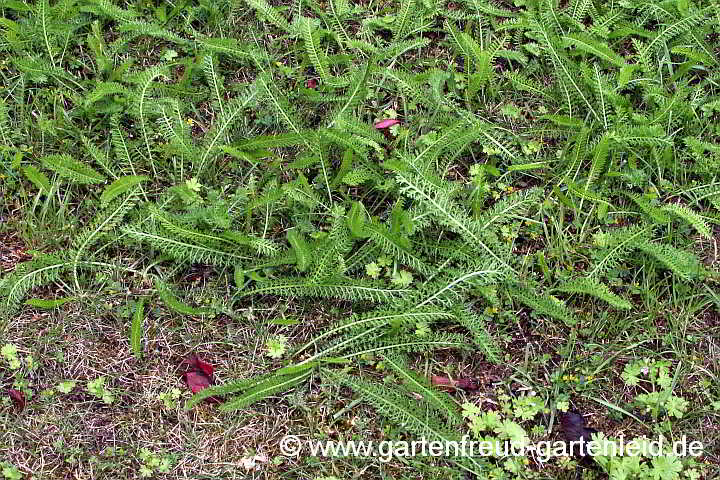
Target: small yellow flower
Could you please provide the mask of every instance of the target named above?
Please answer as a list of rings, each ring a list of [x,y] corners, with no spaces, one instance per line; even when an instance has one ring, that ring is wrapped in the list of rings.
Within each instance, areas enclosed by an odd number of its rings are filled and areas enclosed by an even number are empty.
[[[187,120],[187,124],[191,126],[194,125],[195,122],[194,121],[192,118],[188,118]]]

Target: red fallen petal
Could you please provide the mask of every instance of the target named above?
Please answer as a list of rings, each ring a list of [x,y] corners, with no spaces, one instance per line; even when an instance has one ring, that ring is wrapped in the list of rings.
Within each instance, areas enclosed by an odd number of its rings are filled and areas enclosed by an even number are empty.
[[[185,381],[193,393],[196,393],[210,386],[210,381],[208,377],[202,373],[196,372],[189,372],[184,375]]]
[[[199,358],[197,358],[197,367],[207,376],[211,378],[213,376],[214,370],[213,366],[207,362],[206,362]]]
[[[189,365],[191,371],[197,368],[197,363],[198,359],[197,355],[193,354],[194,355],[190,355],[184,359],[181,363],[181,365]]]
[[[9,396],[13,402],[15,406],[18,411],[22,411],[25,407],[26,403],[25,397],[23,393],[15,389],[8,389],[7,392]]]
[[[317,87],[318,85],[318,81],[315,79],[308,79],[306,82],[306,87],[310,89],[313,89]]]
[[[466,391],[475,391],[479,389],[479,385],[477,383],[474,379],[466,378],[456,380],[456,385],[457,387]]]
[[[431,378],[431,384],[435,386],[446,387],[455,387],[455,382],[449,378],[444,376],[432,375]]]
[[[374,128],[379,129],[384,129],[400,123],[400,121],[396,119],[387,119],[378,122],[374,124]]]
[[[183,364],[187,364],[190,368],[190,371],[195,371],[204,373],[207,377],[212,377],[214,370],[213,366],[207,362],[198,357],[198,355],[194,354],[186,358],[183,362]]]

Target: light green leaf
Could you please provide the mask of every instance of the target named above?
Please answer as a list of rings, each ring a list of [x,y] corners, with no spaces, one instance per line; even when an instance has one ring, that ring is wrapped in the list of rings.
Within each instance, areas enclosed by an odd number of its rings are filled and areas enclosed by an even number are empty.
[[[103,207],[107,206],[111,201],[143,182],[144,182],[150,179],[146,176],[134,175],[130,175],[119,178],[106,187],[101,195],[100,200]]]
[[[95,170],[81,162],[75,160],[67,154],[60,154],[58,155],[50,155],[42,158],[41,160],[44,166],[58,174],[59,176],[67,179],[74,183],[83,184],[95,184],[105,182],[105,177]]]

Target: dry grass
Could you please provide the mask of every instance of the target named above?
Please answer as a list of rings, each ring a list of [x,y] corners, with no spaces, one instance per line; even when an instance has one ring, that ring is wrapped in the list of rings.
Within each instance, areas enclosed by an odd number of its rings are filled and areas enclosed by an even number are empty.
[[[27,308],[9,323],[4,342],[18,346],[18,356],[24,363],[31,356],[36,367],[10,370],[4,362],[0,367],[0,386],[22,388],[28,400],[25,410],[18,412],[6,396],[0,409],[0,455],[34,479],[94,479],[141,478],[141,448],[172,461],[172,473],[152,475],[164,478],[192,479],[209,478],[297,478],[297,470],[308,468],[304,458],[279,457],[278,443],[284,435],[323,436],[333,432],[332,415],[347,402],[322,386],[312,385],[310,394],[286,395],[234,414],[221,414],[213,404],[202,404],[187,412],[183,405],[191,395],[182,378],[182,359],[194,352],[215,366],[217,383],[267,372],[273,361],[265,355],[264,340],[271,334],[282,333],[289,336],[291,343],[302,343],[329,320],[324,311],[295,311],[282,301],[237,312],[244,322],[224,317],[183,319],[153,304],[146,306],[145,356],[138,361],[131,352],[128,337],[128,295],[123,294],[88,296],[49,312]],[[2,248],[2,271],[11,271],[19,261],[27,260],[22,243],[7,235]],[[116,399],[109,405],[87,392],[87,382],[106,376],[106,386]],[[308,322],[298,327],[267,327],[271,319],[301,316]],[[61,291],[34,291],[36,297],[52,298],[63,295]],[[77,383],[70,393],[59,392],[58,385],[67,380]],[[180,397],[166,405],[161,395],[180,391]],[[320,465],[310,465],[310,471],[322,472]],[[352,428],[352,423],[344,423],[342,429]]]
[[[319,377],[295,391],[232,414],[223,414],[212,404],[202,404],[187,412],[183,407],[190,394],[182,379],[182,360],[193,352],[214,365],[219,383],[263,373],[280,364],[265,355],[265,339],[272,334],[288,335],[291,344],[303,343],[331,320],[348,315],[344,304],[308,305],[271,301],[236,312],[236,317],[182,318],[151,302],[146,307],[144,357],[138,361],[131,352],[127,334],[132,297],[144,291],[86,294],[77,301],[50,312],[27,308],[10,322],[5,341],[18,346],[20,359],[34,358],[35,369],[10,370],[4,362],[0,368],[0,387],[22,387],[28,395],[27,407],[20,413],[5,398],[0,409],[0,454],[33,479],[95,479],[142,478],[142,448],[172,462],[171,473],[153,472],[152,477],[180,479],[228,478],[310,479],[333,475],[343,478],[445,478],[441,466],[416,468],[413,461],[399,460],[388,463],[365,459],[286,458],[278,451],[281,437],[290,434],[306,439],[346,439],[382,440],[393,435],[369,407],[352,403],[351,392],[322,384]],[[518,323],[509,327],[513,335],[506,338],[505,364],[489,365],[480,353],[459,357],[447,352],[415,361],[416,372],[476,378],[482,388],[474,394],[457,393],[455,398],[498,409],[498,395],[552,389],[549,376],[566,361],[558,351],[566,340],[522,311],[517,313]],[[686,354],[696,360],[678,391],[693,402],[706,403],[707,378],[720,378],[718,313],[706,309],[702,315],[675,314],[687,320],[686,333],[701,338]],[[654,434],[630,419],[613,419],[593,395],[616,403],[634,396],[618,379],[624,364],[637,356],[637,352],[624,352],[597,379],[606,387],[575,398],[573,405],[586,414],[589,424],[610,435]],[[720,462],[718,451],[720,425],[716,416],[692,416],[677,424],[709,447],[703,460],[711,474]],[[0,260],[5,273],[27,257],[23,243],[11,235],[5,235]],[[574,466],[555,462],[543,465],[536,462],[531,465],[538,478],[575,478]],[[108,406],[87,391],[87,383],[102,376],[115,399]],[[213,278],[194,268],[184,278],[194,295],[202,298],[202,290]],[[572,360],[581,366],[590,356],[578,345]],[[271,319],[301,319],[297,326],[272,326]],[[70,393],[60,393],[57,385],[66,380],[78,382]],[[65,293],[44,289],[33,296],[52,298]],[[166,404],[161,396],[180,391],[179,397]],[[526,361],[547,353],[548,364]],[[605,359],[618,353],[610,347],[604,350]],[[547,426],[550,418],[545,415],[540,421]],[[612,398],[606,398],[607,388],[612,388]],[[548,438],[559,438],[556,430]]]

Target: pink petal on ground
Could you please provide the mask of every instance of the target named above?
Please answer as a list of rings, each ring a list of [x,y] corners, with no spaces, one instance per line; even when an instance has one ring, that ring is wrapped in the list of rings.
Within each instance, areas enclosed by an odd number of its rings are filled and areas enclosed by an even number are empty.
[[[379,129],[384,129],[400,123],[400,121],[396,119],[387,119],[378,122],[374,124],[374,128]]]

